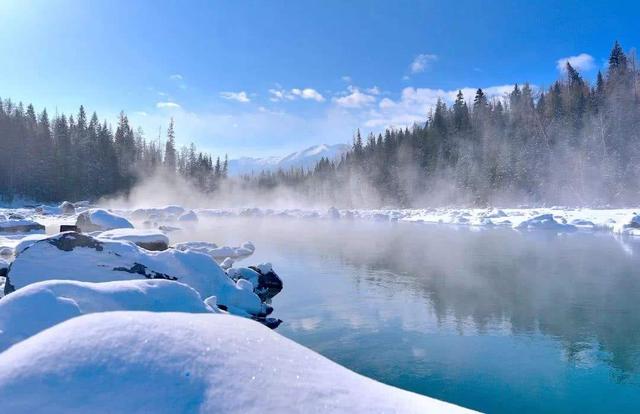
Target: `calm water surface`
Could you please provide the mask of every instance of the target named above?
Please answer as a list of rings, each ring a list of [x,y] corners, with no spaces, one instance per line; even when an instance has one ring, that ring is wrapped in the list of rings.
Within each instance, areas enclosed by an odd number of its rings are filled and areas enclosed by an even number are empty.
[[[495,229],[477,231],[436,225],[259,219],[213,219],[195,230],[175,233],[174,241],[203,239],[225,244],[253,240],[258,250],[245,264],[270,261],[286,283],[283,292],[274,299],[275,315],[285,321],[276,331],[355,371],[392,385],[486,412],[640,412],[640,240],[622,239],[606,234],[583,234],[557,235],[545,232],[524,233]]]

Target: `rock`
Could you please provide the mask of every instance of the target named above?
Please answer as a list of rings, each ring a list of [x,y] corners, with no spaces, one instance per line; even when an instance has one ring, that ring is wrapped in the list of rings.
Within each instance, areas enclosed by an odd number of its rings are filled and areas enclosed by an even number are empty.
[[[0,257],[4,256],[5,257],[12,256],[14,253],[14,248],[13,248],[9,246],[0,246]]]
[[[180,231],[181,229],[182,228],[171,226],[165,225],[161,225],[157,228],[160,230],[164,232],[169,232]]]
[[[569,232],[576,231],[577,229],[575,225],[561,223],[555,220],[552,214],[543,214],[524,221],[516,227],[519,230],[552,230],[556,231]]]
[[[118,229],[110,230],[100,233],[97,237],[101,239],[130,241],[147,250],[154,251],[168,250],[169,238],[164,233],[155,230],[139,229],[125,229]]]
[[[0,277],[6,277],[7,275],[10,263],[7,260],[3,259],[0,258]]]
[[[125,218],[112,213],[103,209],[90,209],[77,216],[76,226],[83,232],[102,231],[120,228],[133,228],[134,226]]]
[[[182,214],[178,217],[178,221],[183,222],[195,222],[199,220],[197,214],[193,211],[191,210]]]
[[[44,232],[45,226],[34,221],[22,218],[15,218],[20,216],[14,215],[10,215],[8,219],[0,222],[0,233],[19,233],[40,232]]]
[[[76,214],[76,210],[74,205],[67,201],[65,201],[61,203],[59,207],[62,215],[72,215]]]
[[[60,225],[59,230],[61,232],[71,231],[78,232],[80,231],[78,227],[75,225]]]
[[[261,298],[261,300],[267,303],[283,289],[283,282],[273,269],[272,265],[269,263],[264,263],[259,265],[246,268],[231,268],[227,270],[227,273],[231,279],[239,281],[244,279],[252,283],[253,291]]]
[[[327,212],[327,214],[328,218],[333,219],[340,219],[340,213],[338,209],[334,207],[330,207]]]

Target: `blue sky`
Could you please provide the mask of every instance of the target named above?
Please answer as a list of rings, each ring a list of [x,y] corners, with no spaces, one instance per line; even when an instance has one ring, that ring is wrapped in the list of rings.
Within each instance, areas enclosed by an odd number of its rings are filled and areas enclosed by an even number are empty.
[[[615,38],[627,49],[640,45],[637,24],[640,2],[556,1],[384,1],[119,1],[16,0],[0,2],[0,96],[61,112],[76,112],[80,103],[111,121],[121,109],[152,138],[174,117],[180,144],[193,143],[215,153],[229,153],[232,157],[282,154],[318,143],[349,142],[355,128],[375,132],[389,125],[402,125],[422,120],[438,96],[450,99],[458,88],[485,88],[498,97],[515,82],[547,86],[559,76],[557,61],[570,57],[590,80],[603,65]]]

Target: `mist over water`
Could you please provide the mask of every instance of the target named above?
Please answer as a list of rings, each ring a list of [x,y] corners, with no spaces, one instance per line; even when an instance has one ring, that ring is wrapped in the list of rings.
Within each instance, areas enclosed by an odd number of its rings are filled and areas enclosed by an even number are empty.
[[[284,290],[274,298],[274,316],[285,320],[277,331],[356,371],[380,381],[487,412],[632,411],[640,402],[640,280],[636,277],[640,262],[640,241],[601,233],[557,235],[549,232],[523,233],[499,229],[474,230],[447,226],[400,223],[380,223],[254,218],[202,219],[198,225],[170,235],[174,241],[202,239],[231,245],[252,239],[257,252],[239,265],[271,261],[284,282]]]

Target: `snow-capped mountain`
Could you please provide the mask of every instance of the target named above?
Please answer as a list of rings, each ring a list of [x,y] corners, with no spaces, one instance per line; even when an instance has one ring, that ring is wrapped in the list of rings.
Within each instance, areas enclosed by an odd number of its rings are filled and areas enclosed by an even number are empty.
[[[308,148],[301,151],[295,152],[282,157],[275,156],[263,158],[257,158],[245,157],[229,160],[229,175],[237,175],[255,173],[259,173],[262,171],[274,171],[280,169],[287,170],[291,168],[311,168],[323,157],[331,160],[338,159],[349,150],[350,146],[345,144],[333,144],[335,145],[320,144]]]

